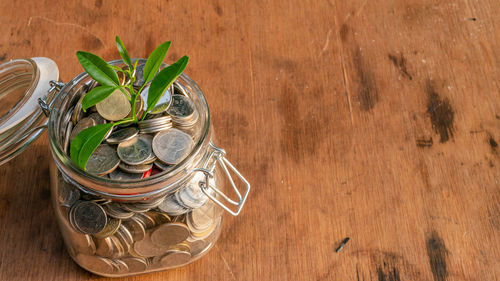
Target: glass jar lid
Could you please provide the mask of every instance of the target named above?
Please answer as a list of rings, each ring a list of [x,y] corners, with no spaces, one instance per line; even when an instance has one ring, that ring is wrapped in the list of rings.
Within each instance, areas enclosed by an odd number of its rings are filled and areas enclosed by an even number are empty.
[[[29,144],[36,140],[47,126],[47,119],[39,105],[39,99],[44,99],[47,95],[51,86],[49,82],[52,80],[57,81],[59,77],[59,71],[57,65],[51,59],[40,57],[26,59],[18,59],[7,62],[0,65],[0,166],[19,154],[27,148]]]

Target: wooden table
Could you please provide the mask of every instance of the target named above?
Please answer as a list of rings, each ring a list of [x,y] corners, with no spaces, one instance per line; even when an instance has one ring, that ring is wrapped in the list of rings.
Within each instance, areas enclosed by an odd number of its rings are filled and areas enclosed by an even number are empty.
[[[191,60],[186,72],[201,86],[209,102],[219,145],[227,150],[229,158],[252,183],[252,191],[242,214],[235,218],[227,215],[222,236],[213,250],[201,260],[180,269],[134,277],[126,280],[435,280],[500,280],[500,69],[500,5],[494,0],[460,1],[357,1],[190,1],[84,1],[73,3],[40,1],[1,1],[0,6],[0,60],[37,56],[51,57],[59,65],[62,80],[67,81],[82,71],[75,56],[77,49],[94,52],[109,60],[118,58],[113,37],[119,34],[134,57],[145,57],[162,41],[173,40],[167,63],[187,53]],[[88,273],[77,266],[66,253],[50,204],[48,166],[51,158],[46,133],[24,153],[0,168],[0,280],[70,280],[105,279]],[[338,254],[335,250],[346,236],[351,239]]]

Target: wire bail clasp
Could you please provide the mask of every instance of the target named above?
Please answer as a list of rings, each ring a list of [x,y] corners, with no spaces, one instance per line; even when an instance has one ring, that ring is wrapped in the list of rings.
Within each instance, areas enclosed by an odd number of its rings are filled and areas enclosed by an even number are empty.
[[[206,161],[202,168],[193,169],[192,172],[200,171],[204,173],[206,178],[205,182],[200,183],[200,187],[203,193],[214,202],[232,215],[237,216],[240,212],[248,196],[251,187],[250,184],[236,168],[225,158],[225,152],[223,149],[216,147],[211,141],[210,144],[212,151]],[[227,177],[238,199],[236,201],[230,198],[215,186],[209,184],[210,179],[214,179],[214,171],[217,163],[221,166]],[[242,196],[230,173],[228,167],[244,182],[244,191]],[[219,195],[229,204],[236,206],[236,209],[234,210],[217,198],[213,192]]]
[[[49,117],[51,108],[52,108],[53,102],[55,99],[55,97],[65,85],[64,83],[57,81],[51,80],[49,83],[50,87],[47,92],[47,95],[42,98],[38,99],[39,106],[40,106],[43,112],[46,117]]]

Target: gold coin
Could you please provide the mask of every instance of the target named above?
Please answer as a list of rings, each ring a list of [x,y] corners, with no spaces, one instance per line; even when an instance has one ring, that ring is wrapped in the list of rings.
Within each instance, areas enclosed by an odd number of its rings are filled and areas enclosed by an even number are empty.
[[[131,107],[130,103],[125,95],[119,90],[115,90],[114,92],[105,99],[98,103],[97,103],[96,107],[99,114],[104,118],[111,121],[117,121],[122,119],[126,117],[131,111]]]
[[[121,224],[121,220],[120,219],[108,218],[107,224],[106,225],[102,231],[96,234],[94,234],[94,237],[99,238],[104,238],[108,237],[112,235],[117,231]]]

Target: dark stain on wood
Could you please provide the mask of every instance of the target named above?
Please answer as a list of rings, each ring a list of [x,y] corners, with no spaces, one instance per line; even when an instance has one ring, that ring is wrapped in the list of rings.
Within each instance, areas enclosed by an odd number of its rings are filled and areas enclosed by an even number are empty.
[[[478,19],[474,17],[471,18],[468,18],[469,21],[475,21]]]
[[[83,45],[83,49],[87,51],[92,50],[96,50],[104,46],[102,42],[96,36],[88,34],[83,34],[82,37],[82,41],[81,41]]]
[[[406,63],[407,62],[405,57],[401,54],[398,56],[392,54],[388,54],[388,57],[389,59],[401,73],[403,76],[404,77],[410,80],[414,79],[413,78],[412,75],[409,74]]]
[[[223,15],[223,11],[219,4],[218,3],[215,7],[215,10],[218,15],[218,16],[222,16]]]
[[[348,39],[347,38],[349,32],[349,28],[347,24],[345,22],[341,27],[339,31],[340,37],[343,42],[344,42]]]
[[[490,147],[494,150],[498,147],[498,144],[493,137],[493,136],[490,135],[489,138],[488,142],[489,142]]]
[[[428,147],[426,148],[432,147],[433,143],[433,138],[431,137],[427,139],[424,138],[416,140],[416,146],[419,147],[423,148]]]
[[[145,42],[145,50],[146,56],[143,57],[148,57],[150,53],[154,50],[155,46],[155,43],[153,38],[151,34],[147,37],[147,38]]]
[[[0,62],[5,61],[7,57],[7,53],[4,53],[4,54],[0,56]]]
[[[447,98],[442,99],[437,92],[432,82],[431,81],[427,81],[425,89],[427,93],[428,97],[427,112],[430,116],[432,126],[434,131],[440,135],[440,142],[443,143],[447,142],[453,136],[454,126],[454,112],[452,106]]]
[[[440,237],[436,231],[432,231],[427,237],[426,242],[427,256],[428,254],[430,268],[433,275],[434,281],[445,281],[448,275],[446,258],[448,251],[445,246],[444,240]]]
[[[318,148],[326,138],[325,134],[329,133],[323,125],[323,122],[310,114],[301,111],[301,105],[299,101],[302,93],[301,90],[293,85],[284,85],[278,103],[278,108],[283,119],[281,146],[282,154],[291,157],[296,162],[298,162],[306,157],[315,155]],[[311,89],[314,92],[323,92],[322,87]],[[304,142],[305,138],[313,138],[315,141]]]
[[[357,73],[358,83],[358,99],[362,110],[367,111],[371,110],[375,105],[378,101],[378,94],[375,83],[374,75],[365,63],[360,50],[357,47],[353,57],[353,62],[355,69]]]
[[[398,269],[394,267],[386,268],[388,267],[387,264],[384,264],[383,268],[382,266],[377,267],[377,273],[378,281],[401,281],[401,280]]]
[[[96,0],[95,3],[95,7],[97,8],[101,8],[103,3],[103,0]]]

